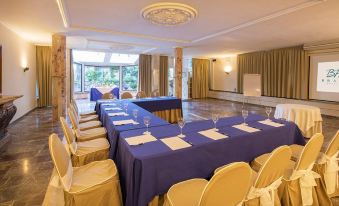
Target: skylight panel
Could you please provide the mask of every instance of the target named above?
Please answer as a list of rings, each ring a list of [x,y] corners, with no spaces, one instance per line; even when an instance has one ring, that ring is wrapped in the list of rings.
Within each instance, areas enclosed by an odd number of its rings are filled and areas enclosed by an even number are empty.
[[[137,64],[137,61],[139,57],[139,55],[131,54],[122,54],[112,53],[110,60],[110,63],[117,64]]]
[[[73,61],[78,62],[94,62],[103,63],[105,58],[105,53],[103,52],[85,51],[79,51],[75,50],[74,52],[73,50]]]

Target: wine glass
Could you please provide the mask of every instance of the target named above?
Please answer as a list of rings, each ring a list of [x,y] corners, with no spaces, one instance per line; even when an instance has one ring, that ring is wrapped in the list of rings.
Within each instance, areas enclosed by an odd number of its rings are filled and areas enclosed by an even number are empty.
[[[217,123],[219,119],[219,115],[217,114],[212,114],[212,120],[214,124],[214,131],[218,131],[217,127],[216,126]]]
[[[180,135],[179,133],[178,137],[182,138],[186,137],[185,136],[182,132],[184,125],[185,127],[185,123],[184,118],[183,120],[182,118],[178,120],[178,125],[180,128]]]
[[[128,103],[124,103],[124,108],[127,115],[128,107]]]
[[[272,108],[270,107],[265,107],[265,111],[267,115],[267,120],[271,119],[270,118],[270,113],[272,112]]]
[[[138,109],[133,109],[133,115],[135,119],[136,123],[137,121],[138,113]]]
[[[143,121],[147,128],[146,132],[143,133],[145,134],[149,134],[147,135],[151,134],[148,129],[149,129],[149,126],[151,121],[151,117],[149,116],[144,116]]]
[[[247,125],[245,121],[246,121],[246,119],[248,116],[248,110],[243,109],[242,112],[242,116],[244,120],[243,125]]]

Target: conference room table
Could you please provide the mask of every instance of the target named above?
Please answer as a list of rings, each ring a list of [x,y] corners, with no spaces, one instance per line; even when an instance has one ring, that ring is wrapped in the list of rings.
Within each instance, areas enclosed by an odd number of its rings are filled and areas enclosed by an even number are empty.
[[[165,194],[172,185],[182,181],[194,178],[203,178],[207,179],[211,178],[215,169],[221,166],[234,162],[242,161],[249,162],[259,155],[270,152],[281,145],[288,145],[295,144],[304,145],[305,141],[301,132],[295,123],[276,119],[271,120],[281,125],[276,127],[258,122],[266,118],[258,115],[250,114],[247,119],[246,123],[251,127],[258,130],[255,132],[250,132],[238,129],[232,126],[241,124],[243,120],[241,116],[222,118],[217,122],[218,133],[228,136],[218,140],[210,139],[198,132],[214,128],[214,123],[210,120],[206,120],[187,123],[182,130],[186,137],[182,139],[190,145],[181,149],[173,150],[163,142],[164,138],[173,137],[177,136],[181,132],[177,124],[168,124],[150,128],[151,135],[157,139],[155,141],[147,142],[142,144],[132,145],[127,142],[128,138],[143,135],[144,129],[137,129],[120,132],[115,161],[118,168],[123,197],[124,205],[129,206],[146,206],[155,197],[159,195]]]
[[[118,100],[120,95],[119,92],[119,88],[117,87],[112,88],[100,87],[95,87],[90,89],[90,101],[96,101],[100,99],[102,99],[103,94],[109,92],[113,95],[114,95]]]

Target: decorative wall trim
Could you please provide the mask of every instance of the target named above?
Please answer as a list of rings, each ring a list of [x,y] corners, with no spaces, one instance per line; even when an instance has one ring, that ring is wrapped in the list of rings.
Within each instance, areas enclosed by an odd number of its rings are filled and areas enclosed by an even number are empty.
[[[56,0],[59,10],[61,16],[63,21],[64,27],[67,28],[70,26],[70,22],[67,8],[65,4],[64,0]]]

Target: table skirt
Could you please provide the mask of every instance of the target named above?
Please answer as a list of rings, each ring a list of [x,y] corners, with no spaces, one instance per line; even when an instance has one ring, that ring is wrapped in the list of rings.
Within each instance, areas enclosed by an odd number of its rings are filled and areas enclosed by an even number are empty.
[[[157,111],[152,113],[158,117],[163,119],[169,122],[170,123],[177,123],[180,118],[182,118],[182,110],[180,109],[170,109],[172,110]]]
[[[322,121],[317,121],[313,124],[315,125],[306,131],[306,132],[301,130],[302,133],[304,137],[309,138],[311,138],[314,134],[318,133],[322,133]]]

